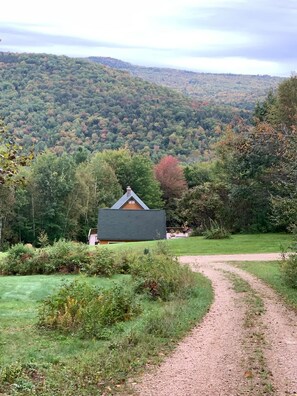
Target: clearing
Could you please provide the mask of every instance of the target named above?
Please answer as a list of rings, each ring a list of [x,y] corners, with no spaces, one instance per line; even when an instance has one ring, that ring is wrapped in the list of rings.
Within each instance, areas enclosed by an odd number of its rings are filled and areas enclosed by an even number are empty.
[[[239,396],[243,395],[256,396],[268,395],[287,396],[296,396],[297,389],[297,313],[287,308],[277,294],[260,280],[248,273],[227,263],[231,261],[263,261],[279,260],[279,254],[251,254],[251,255],[180,257],[181,262],[190,264],[194,271],[199,271],[211,279],[215,293],[215,300],[209,312],[204,319],[178,346],[172,355],[167,358],[158,368],[143,376],[135,387],[136,394],[147,396],[173,396],[177,395],[192,396]]]

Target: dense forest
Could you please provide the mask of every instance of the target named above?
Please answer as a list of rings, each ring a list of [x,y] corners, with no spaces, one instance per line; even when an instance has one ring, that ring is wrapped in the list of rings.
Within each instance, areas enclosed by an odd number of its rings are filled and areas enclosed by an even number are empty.
[[[221,106],[210,105],[206,102],[191,99],[174,91],[131,76],[127,73],[99,65],[86,60],[43,54],[24,54],[0,53],[0,116],[16,139],[25,149],[34,146],[35,152],[41,152],[49,148],[56,153],[75,152],[78,147],[83,147],[91,152],[128,147],[135,152],[147,153],[155,160],[166,154],[172,154],[184,159],[198,158],[202,156],[208,158],[210,145],[215,141],[223,127],[234,119],[234,113]]]
[[[269,92],[265,99],[256,104],[252,114],[252,124],[243,118],[233,119],[218,131],[211,128],[215,135],[212,155],[207,158],[205,152],[213,135],[204,133],[205,147],[198,146],[197,161],[188,161],[187,153],[191,153],[196,140],[194,115],[203,114],[203,106],[196,108],[195,102],[167,89],[135,79],[123,73],[81,60],[44,55],[26,55],[2,54],[1,74],[12,77],[1,80],[1,113],[4,119],[0,124],[0,240],[2,249],[18,241],[29,242],[36,245],[64,238],[85,241],[89,228],[96,226],[98,208],[111,206],[123,193],[129,184],[150,208],[165,208],[168,227],[188,226],[200,235],[214,228],[226,233],[241,232],[297,231],[297,159],[297,76],[281,81],[275,92]],[[147,135],[136,134],[120,135],[111,125],[118,125],[114,118],[108,118],[116,97],[122,105],[116,106],[118,116],[125,109],[133,118],[137,109],[145,112],[146,118],[134,118],[131,127],[140,119],[142,124],[134,130],[143,132],[145,120],[150,124],[155,117],[158,122],[154,137],[163,141],[166,129],[163,125],[179,128],[179,139],[173,150],[169,144],[161,146],[157,156],[137,144],[146,142]],[[101,102],[93,125],[99,139],[88,140],[91,115],[87,110],[87,103],[95,111]],[[105,122],[106,145],[102,144],[102,118]],[[135,98],[130,93],[132,80]],[[128,115],[120,121],[129,123]],[[85,111],[81,111],[81,103],[86,105]],[[42,152],[34,151],[34,145]],[[82,125],[87,126],[83,133]],[[97,91],[101,94],[95,97]]]
[[[127,71],[132,75],[153,83],[174,89],[196,100],[206,102],[210,104],[223,105],[227,107],[237,114],[246,114],[246,112],[253,111],[255,104],[259,101],[263,101],[270,90],[274,90],[283,79],[279,77],[274,77],[266,75],[244,75],[204,73],[166,68],[149,67],[137,66],[117,59],[104,57],[90,57],[89,60],[115,69]]]

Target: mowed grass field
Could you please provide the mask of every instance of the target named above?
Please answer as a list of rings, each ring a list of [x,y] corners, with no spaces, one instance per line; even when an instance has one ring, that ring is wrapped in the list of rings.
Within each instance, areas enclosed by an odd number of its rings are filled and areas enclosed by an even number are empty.
[[[205,239],[202,237],[194,237],[173,239],[165,241],[152,241],[146,242],[124,243],[105,245],[112,249],[131,249],[142,250],[146,248],[152,249],[159,243],[166,244],[171,253],[178,256],[187,255],[209,255],[222,254],[267,253],[281,252],[283,249],[287,249],[292,242],[293,238],[291,234],[273,233],[266,234],[238,234],[232,235],[230,239],[214,240]]]
[[[83,349],[88,347],[88,343],[78,340],[77,337],[65,337],[49,332],[40,332],[36,327],[38,309],[40,302],[60,287],[63,283],[72,281],[78,276],[66,275],[31,275],[29,276],[4,276],[0,277],[0,348],[0,361],[1,365],[9,364],[15,361],[43,361],[47,363],[54,361],[58,362],[62,357],[66,358],[81,352]],[[115,275],[112,279],[104,278],[88,278],[87,282],[106,288],[115,283],[122,281],[125,276]]]

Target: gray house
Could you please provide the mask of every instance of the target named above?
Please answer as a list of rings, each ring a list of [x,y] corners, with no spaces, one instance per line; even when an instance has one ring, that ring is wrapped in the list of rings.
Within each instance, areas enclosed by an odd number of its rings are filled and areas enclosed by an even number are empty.
[[[166,216],[164,210],[150,210],[145,204],[129,186],[126,193],[109,209],[99,209],[98,220],[97,238],[99,243],[102,244],[133,241],[142,241],[162,239],[166,239]]]

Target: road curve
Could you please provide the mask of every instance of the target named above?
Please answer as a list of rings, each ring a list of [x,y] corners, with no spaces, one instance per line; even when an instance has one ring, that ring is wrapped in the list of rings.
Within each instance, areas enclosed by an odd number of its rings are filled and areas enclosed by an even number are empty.
[[[265,395],[286,396],[297,396],[297,314],[286,308],[275,293],[262,282],[246,272],[231,266],[226,262],[239,261],[265,261],[280,260],[280,254],[261,254],[206,256],[193,256],[181,257],[180,261],[191,266],[193,270],[201,272],[211,280],[215,294],[215,300],[210,310],[200,325],[196,326],[185,339],[180,342],[174,352],[157,368],[151,372],[144,375],[134,389],[136,394],[143,396],[238,396],[246,395],[259,396],[256,388],[250,389],[243,363],[245,359],[244,339],[247,335],[243,325],[244,313],[246,308],[233,289],[224,272],[232,272],[246,280],[264,302],[265,312],[262,318],[265,338],[265,356],[274,387],[274,391]]]

